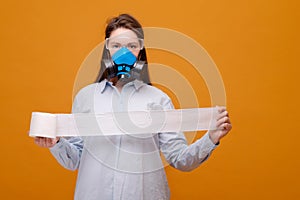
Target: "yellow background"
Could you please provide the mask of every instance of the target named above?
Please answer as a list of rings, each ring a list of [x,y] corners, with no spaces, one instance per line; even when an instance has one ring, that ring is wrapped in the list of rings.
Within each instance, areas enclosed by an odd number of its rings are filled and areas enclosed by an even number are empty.
[[[1,140],[0,155],[1,199],[72,199],[75,185],[76,173],[63,169],[50,154],[48,150],[36,146],[28,135],[30,115],[32,111],[60,112],[70,112],[72,100],[73,85],[77,71],[84,59],[93,48],[103,40],[106,18],[125,12],[132,14],[145,26],[165,27],[179,31],[193,38],[205,48],[218,66],[223,78],[227,94],[227,105],[234,129],[221,143],[207,162],[193,172],[185,173],[166,167],[172,199],[297,199],[300,195],[299,170],[300,166],[299,151],[299,78],[299,1],[295,0],[278,1],[242,0],[217,1],[213,0],[175,1],[154,0],[150,1],[57,1],[12,0],[1,2],[0,15],[0,50]],[[149,61],[158,62],[164,58],[173,57],[162,52],[149,51]],[[201,103],[201,91],[206,89],[197,88]],[[205,99],[202,105],[207,105]]]

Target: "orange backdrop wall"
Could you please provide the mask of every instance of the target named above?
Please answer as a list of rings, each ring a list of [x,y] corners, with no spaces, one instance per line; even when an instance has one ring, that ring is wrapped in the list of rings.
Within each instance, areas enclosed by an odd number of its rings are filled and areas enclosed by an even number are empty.
[[[234,128],[228,136],[221,141],[221,145],[215,150],[212,157],[198,169],[188,173],[180,172],[170,167],[166,168],[172,200],[183,199],[294,199],[300,196],[300,164],[298,143],[300,138],[299,107],[299,23],[299,1],[293,0],[281,1],[277,0],[269,1],[254,0],[250,1],[228,0],[163,1],[159,0],[145,1],[62,1],[54,0],[36,1],[32,0],[24,1],[2,1],[0,11],[0,64],[1,138],[0,153],[1,157],[0,174],[1,199],[72,199],[75,185],[76,173],[63,169],[50,154],[48,150],[37,147],[28,135],[31,111],[60,112],[71,112],[73,84],[80,65],[92,49],[103,40],[106,18],[125,12],[132,14],[145,26],[163,27],[176,30],[190,36],[204,47],[218,66],[225,85],[227,96],[227,105]],[[165,62],[183,73],[194,73],[185,70],[183,61],[174,58],[165,52],[149,51],[149,62]],[[206,88],[195,85],[195,89],[202,105],[208,105],[207,95],[200,99]],[[198,132],[197,139],[203,134]]]

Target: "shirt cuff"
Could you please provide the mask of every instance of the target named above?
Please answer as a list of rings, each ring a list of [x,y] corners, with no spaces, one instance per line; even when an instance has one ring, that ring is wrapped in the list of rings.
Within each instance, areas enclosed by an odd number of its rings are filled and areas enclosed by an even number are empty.
[[[53,147],[49,148],[51,152],[59,151],[63,146],[65,146],[66,141],[67,143],[66,139],[65,139],[61,137],[59,140]]]
[[[203,137],[204,142],[205,141],[204,143],[206,148],[213,150],[214,149],[219,146],[220,142],[219,142],[216,144],[214,144],[210,138],[208,131]]]

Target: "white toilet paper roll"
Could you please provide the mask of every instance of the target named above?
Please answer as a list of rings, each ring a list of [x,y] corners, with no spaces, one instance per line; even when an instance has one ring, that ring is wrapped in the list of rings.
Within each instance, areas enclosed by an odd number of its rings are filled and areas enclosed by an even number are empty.
[[[95,114],[90,113],[62,114],[56,114],[37,112],[33,112],[32,115],[29,134],[32,138],[37,136],[54,138],[58,136],[85,136],[116,135],[129,134],[127,135],[136,134],[144,134],[164,132],[195,131],[202,130],[211,130],[216,129],[216,125],[217,108],[200,108],[188,109],[166,110],[133,111],[127,112]]]

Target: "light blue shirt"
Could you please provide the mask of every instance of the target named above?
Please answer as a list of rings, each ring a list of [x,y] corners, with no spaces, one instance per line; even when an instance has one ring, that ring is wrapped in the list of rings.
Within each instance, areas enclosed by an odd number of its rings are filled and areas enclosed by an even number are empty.
[[[49,150],[61,165],[68,169],[73,170],[78,169],[78,174],[74,199],[79,200],[155,200],[161,199],[166,200],[170,198],[169,189],[163,164],[160,157],[160,151],[170,165],[182,171],[189,171],[198,167],[201,163],[207,159],[216,145],[212,143],[207,132],[203,137],[192,144],[188,145],[183,133],[168,132],[166,133],[135,135],[103,136],[79,138],[80,137],[63,138],[53,147]],[[80,90],[74,101],[72,113],[98,113],[158,109],[173,109],[172,103],[169,97],[160,90],[154,87],[137,80],[128,83],[124,85],[121,92],[109,82],[105,80],[101,82],[92,84]]]

